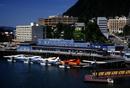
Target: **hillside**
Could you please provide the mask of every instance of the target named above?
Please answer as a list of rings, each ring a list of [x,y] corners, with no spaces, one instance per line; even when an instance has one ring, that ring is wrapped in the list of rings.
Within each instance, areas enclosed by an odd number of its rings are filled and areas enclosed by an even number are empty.
[[[0,42],[7,42],[12,41],[13,37],[14,39],[14,34],[11,34],[10,32],[14,32],[15,28],[11,27],[4,26],[0,26]],[[4,33],[6,32],[9,32],[8,34]]]
[[[80,18],[81,20],[88,21],[90,18],[102,16],[111,17],[120,16],[125,15],[123,16],[128,16],[128,14],[130,10],[130,1],[128,0],[78,0],[78,2],[64,13],[63,15],[76,16]]]
[[[16,29],[13,27],[1,26],[0,27],[0,32],[12,32]]]

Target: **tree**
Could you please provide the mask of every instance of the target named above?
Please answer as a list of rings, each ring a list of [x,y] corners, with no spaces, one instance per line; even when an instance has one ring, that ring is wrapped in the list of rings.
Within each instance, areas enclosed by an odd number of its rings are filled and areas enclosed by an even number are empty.
[[[72,39],[73,37],[73,33],[74,27],[73,26],[60,23],[58,24],[57,24],[55,29],[54,30],[54,38],[59,38],[68,39]]]
[[[73,33],[74,40],[84,40],[84,33],[82,33],[82,30],[75,30]]]
[[[49,26],[47,26],[46,29],[46,38],[53,38],[53,29]]]
[[[64,30],[63,34],[63,38],[66,39],[72,39],[73,37],[73,32],[75,28],[73,27],[75,26],[68,25],[64,25],[63,28],[63,32]]]
[[[56,26],[56,28],[54,30],[54,38],[61,38],[61,36],[63,29],[63,24],[62,23],[58,23]]]
[[[85,30],[85,35],[86,41],[95,42],[106,42],[107,40],[105,37],[101,32],[97,24],[95,23],[97,22],[88,22],[87,26]]]
[[[126,36],[130,35],[130,26],[128,25],[127,25],[123,28],[123,32],[124,36]]]

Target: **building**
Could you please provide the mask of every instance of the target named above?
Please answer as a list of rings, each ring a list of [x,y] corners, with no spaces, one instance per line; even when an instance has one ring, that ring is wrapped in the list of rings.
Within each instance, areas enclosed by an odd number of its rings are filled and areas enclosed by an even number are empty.
[[[127,18],[125,17],[116,17],[114,18],[110,18],[108,21],[108,28],[110,33],[122,33],[123,31],[124,26],[127,24]]]
[[[87,43],[81,42],[75,42],[74,40],[70,40],[58,39],[38,39],[37,41],[37,45],[44,46],[52,46],[65,47],[75,47],[86,48],[90,47],[90,43],[86,42]]]
[[[78,23],[80,22],[74,24],[75,28],[75,30],[85,30],[85,23]]]
[[[44,37],[42,36],[46,33],[44,33],[45,28],[42,26],[38,26],[40,25],[32,23],[29,25],[22,25],[16,26],[16,41],[23,42],[30,42],[35,41],[40,38],[40,39]]]
[[[97,25],[98,25],[100,30],[105,37],[108,38],[109,35],[107,23],[107,18],[105,17],[98,17],[97,20]]]
[[[78,20],[78,19],[79,18],[75,17],[70,16],[72,17],[66,16],[49,16],[49,18],[45,19],[44,18],[40,18],[38,21],[39,25],[44,25],[48,26],[57,27],[55,26],[59,23],[65,24],[69,24],[68,25],[76,23]]]

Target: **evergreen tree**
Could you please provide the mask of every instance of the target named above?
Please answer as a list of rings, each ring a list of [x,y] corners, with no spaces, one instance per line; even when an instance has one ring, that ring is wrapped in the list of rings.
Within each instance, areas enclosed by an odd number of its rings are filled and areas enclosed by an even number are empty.
[[[46,38],[53,38],[54,33],[53,35],[53,29],[49,26],[47,26],[46,29]]]
[[[63,24],[62,23],[58,23],[56,26],[56,28],[54,30],[54,38],[61,38],[61,35],[63,31]]]
[[[126,25],[123,29],[123,33],[125,37],[126,36],[130,35],[130,26]]]
[[[64,36],[62,37],[65,39],[72,39],[73,37],[73,32],[75,28],[73,27],[75,26],[68,25],[64,25],[63,28],[64,33],[63,31],[64,35],[63,33]]]
[[[97,22],[88,22],[87,27],[85,30],[85,35],[86,41],[95,42],[106,42],[107,40],[103,34],[101,32],[97,24],[95,23]]]

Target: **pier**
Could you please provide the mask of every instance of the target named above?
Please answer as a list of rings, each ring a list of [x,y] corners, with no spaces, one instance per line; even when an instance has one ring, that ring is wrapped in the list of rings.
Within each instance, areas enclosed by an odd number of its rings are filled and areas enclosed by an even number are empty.
[[[107,55],[100,54],[93,52],[95,53],[85,52],[76,52],[70,51],[68,52],[64,51],[60,51],[46,50],[41,50],[43,51],[38,50],[24,51],[9,50],[0,50],[0,56],[10,55],[23,54],[35,55],[46,56],[60,56],[58,55],[63,56],[67,56],[82,57],[91,57],[102,58],[106,59],[109,58],[107,59],[112,58],[116,58],[114,59],[123,58],[121,56],[117,56]]]

